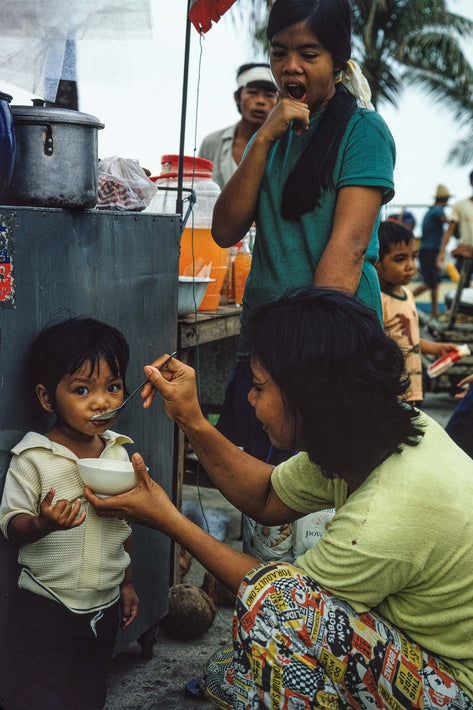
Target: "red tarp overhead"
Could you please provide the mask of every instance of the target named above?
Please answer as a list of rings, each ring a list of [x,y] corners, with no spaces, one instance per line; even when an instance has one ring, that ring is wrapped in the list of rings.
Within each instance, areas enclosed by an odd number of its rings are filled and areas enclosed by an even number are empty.
[[[207,32],[212,27],[212,22],[217,22],[224,13],[233,5],[236,0],[191,0],[189,18],[198,32],[202,34]]]

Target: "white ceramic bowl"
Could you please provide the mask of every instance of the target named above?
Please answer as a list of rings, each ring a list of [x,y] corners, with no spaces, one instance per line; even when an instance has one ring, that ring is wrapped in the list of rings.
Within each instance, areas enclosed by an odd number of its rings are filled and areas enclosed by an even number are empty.
[[[211,278],[185,276],[179,276],[178,297],[178,316],[184,316],[194,312],[200,305],[204,297],[208,284],[216,280]]]
[[[137,479],[131,462],[117,460],[93,458],[84,458],[77,461],[79,473],[84,484],[91,488],[93,492],[102,497],[119,494],[128,491],[137,485]]]

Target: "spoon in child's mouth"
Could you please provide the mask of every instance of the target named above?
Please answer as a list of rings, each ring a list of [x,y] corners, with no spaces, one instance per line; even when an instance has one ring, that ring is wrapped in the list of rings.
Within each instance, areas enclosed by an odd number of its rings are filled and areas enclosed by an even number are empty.
[[[149,381],[146,379],[143,383],[138,386],[119,407],[104,413],[95,415],[91,417],[90,421],[94,422],[99,421],[107,421],[117,416],[134,395]],[[177,353],[177,350],[169,356],[159,368],[159,370],[163,370],[163,369],[167,364]]]

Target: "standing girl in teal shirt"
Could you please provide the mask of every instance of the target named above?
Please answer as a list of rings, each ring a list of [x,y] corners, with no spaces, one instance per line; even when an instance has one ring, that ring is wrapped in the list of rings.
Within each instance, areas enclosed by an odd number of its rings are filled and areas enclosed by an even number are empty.
[[[279,92],[279,101],[250,143],[238,169],[222,191],[214,211],[212,230],[215,241],[223,248],[239,242],[255,220],[257,233],[252,265],[243,300],[242,324],[237,367],[232,375],[218,427],[238,445],[259,458],[267,459],[271,447],[245,398],[251,386],[246,326],[250,310],[281,295],[289,288],[310,285],[335,288],[355,294],[382,317],[380,294],[374,265],[377,259],[377,230],[381,206],[393,197],[394,142],[384,120],[372,110],[369,87],[359,69],[351,60],[351,21],[348,0],[276,0],[270,14],[266,35],[271,45],[270,64]]]

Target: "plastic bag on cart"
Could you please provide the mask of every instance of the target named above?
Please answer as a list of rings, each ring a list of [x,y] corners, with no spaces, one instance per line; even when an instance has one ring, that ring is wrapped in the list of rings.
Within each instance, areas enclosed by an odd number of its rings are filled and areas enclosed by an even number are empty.
[[[110,156],[99,161],[98,170],[98,195],[97,208],[103,210],[116,210],[139,211],[143,210],[148,206],[155,195],[157,189],[154,183],[149,178],[136,160],[124,158],[119,156]]]

